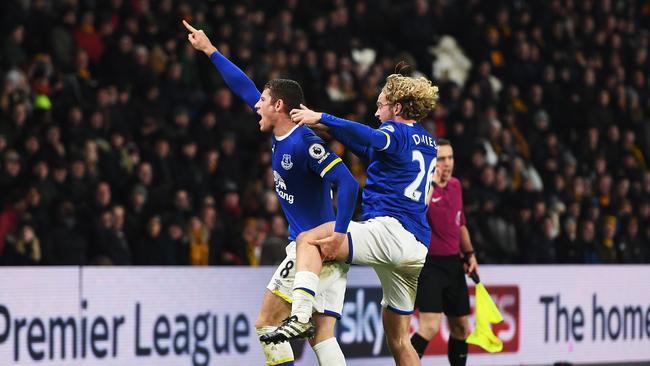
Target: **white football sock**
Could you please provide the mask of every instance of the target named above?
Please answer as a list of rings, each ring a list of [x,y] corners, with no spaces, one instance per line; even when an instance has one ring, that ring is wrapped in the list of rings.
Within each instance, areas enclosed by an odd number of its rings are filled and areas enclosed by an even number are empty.
[[[332,337],[317,344],[313,346],[313,349],[316,354],[320,366],[345,366],[346,364],[345,358],[336,338]]]
[[[296,316],[301,323],[307,323],[311,317],[313,310],[314,300],[316,291],[318,288],[319,276],[312,272],[306,271],[298,271],[295,276],[293,290],[293,301],[291,314]]]

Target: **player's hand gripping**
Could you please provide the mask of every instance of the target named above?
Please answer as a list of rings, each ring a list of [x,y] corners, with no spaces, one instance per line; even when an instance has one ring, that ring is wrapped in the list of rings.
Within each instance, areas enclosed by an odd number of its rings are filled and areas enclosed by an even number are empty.
[[[218,49],[213,45],[209,39],[205,34],[203,30],[198,30],[191,26],[187,21],[183,20],[182,23],[190,33],[188,35],[188,39],[192,46],[196,49],[203,52],[209,56]]]
[[[345,240],[346,234],[342,233],[334,232],[333,234],[325,238],[318,240],[314,240],[309,242],[310,244],[318,246],[320,250],[322,257],[324,261],[332,260],[336,259],[339,249]]]
[[[313,111],[304,105],[300,103],[300,109],[293,109],[290,111],[290,115],[293,122],[297,123],[299,125],[315,125],[319,123],[322,117],[322,113]]]

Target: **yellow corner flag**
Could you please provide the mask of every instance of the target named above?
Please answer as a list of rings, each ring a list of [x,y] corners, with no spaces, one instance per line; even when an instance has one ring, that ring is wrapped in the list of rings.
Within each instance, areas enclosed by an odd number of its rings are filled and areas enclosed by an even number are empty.
[[[483,284],[475,280],[476,284],[475,289],[475,313],[476,325],[475,329],[465,341],[469,344],[473,344],[479,346],[488,352],[493,353],[502,351],[503,347],[503,343],[492,331],[490,324],[496,324],[501,322],[503,318]]]

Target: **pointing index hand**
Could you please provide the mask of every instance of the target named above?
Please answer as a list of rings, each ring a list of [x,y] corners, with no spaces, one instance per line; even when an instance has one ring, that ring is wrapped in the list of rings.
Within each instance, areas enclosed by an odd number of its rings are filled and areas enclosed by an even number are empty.
[[[192,26],[185,20],[183,18],[182,22],[186,29],[193,33],[195,33],[199,31]]]

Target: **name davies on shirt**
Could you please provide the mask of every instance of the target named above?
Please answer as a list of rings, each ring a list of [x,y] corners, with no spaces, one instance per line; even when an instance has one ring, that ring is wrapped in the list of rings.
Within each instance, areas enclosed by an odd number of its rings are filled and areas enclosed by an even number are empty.
[[[430,146],[434,148],[437,148],[435,139],[431,136],[430,136],[423,134],[417,135],[415,134],[411,136],[413,140],[413,142],[417,145],[424,144]]]

